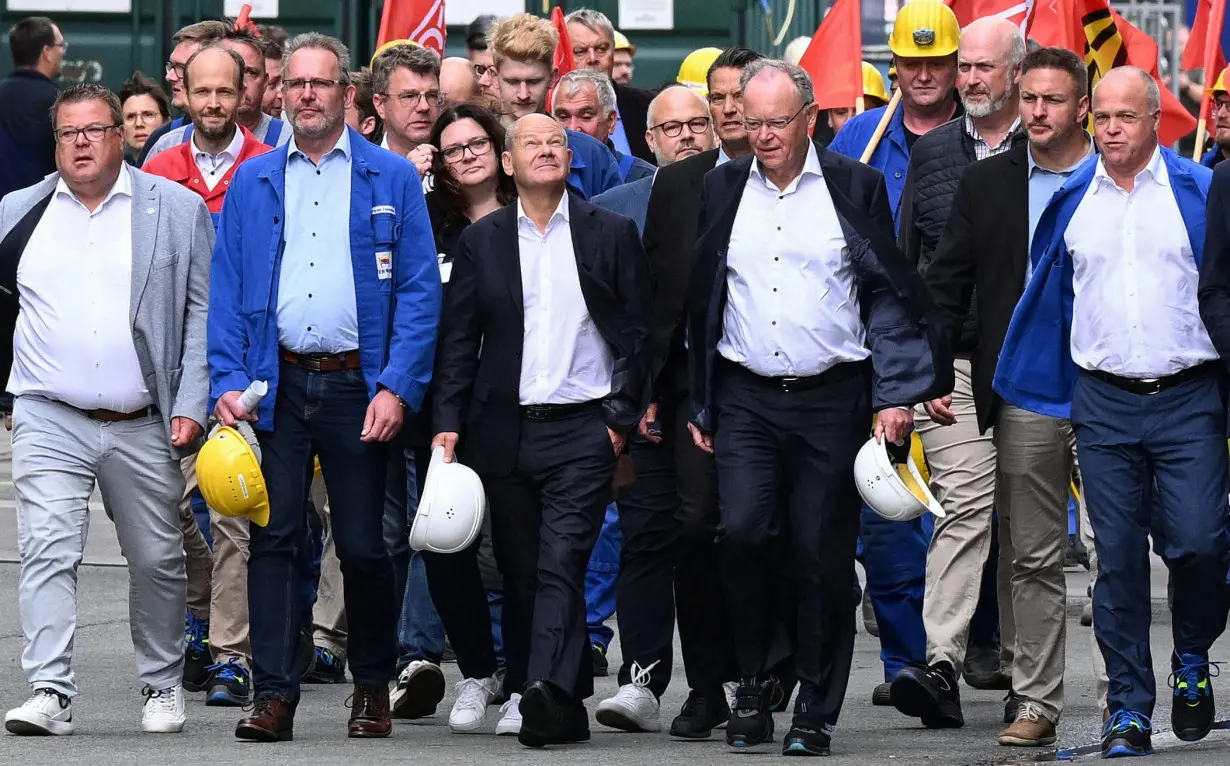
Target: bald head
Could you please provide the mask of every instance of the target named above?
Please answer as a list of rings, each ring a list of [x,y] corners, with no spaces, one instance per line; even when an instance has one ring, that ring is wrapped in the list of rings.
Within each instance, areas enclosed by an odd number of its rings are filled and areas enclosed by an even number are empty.
[[[1141,68],[1133,66],[1121,66],[1113,69],[1104,75],[1095,86],[1093,90],[1092,104],[1095,110],[1100,98],[1104,101],[1121,99],[1125,95],[1142,99],[1145,111],[1151,114],[1160,110],[1161,106],[1160,88],[1151,75]]]
[[[1013,57],[1013,64],[1019,64],[1026,54],[1025,41],[1018,25],[1006,19],[995,17],[985,17],[974,21],[962,30],[958,50],[963,51],[968,47],[984,48],[990,47],[1003,52],[1005,57]]]
[[[452,57],[444,59],[441,63],[439,79],[441,96],[447,105],[451,106],[470,101],[476,96],[478,87],[478,79],[472,63],[467,58]]]
[[[1158,144],[1157,130],[1160,124],[1160,91],[1156,82],[1149,73],[1137,67],[1123,66],[1111,70],[1100,79],[1093,90],[1092,107],[1095,135],[1107,172],[1117,181],[1132,178],[1147,166]]]
[[[978,120],[1017,112],[1017,88],[1020,64],[1026,53],[1024,38],[1017,26],[1003,18],[982,18],[972,23],[962,31],[959,45],[957,87],[962,104],[971,118]]]
[[[654,154],[658,165],[662,166],[711,149],[715,146],[715,139],[707,101],[690,88],[679,84],[663,89],[651,102],[648,108],[646,140]]]

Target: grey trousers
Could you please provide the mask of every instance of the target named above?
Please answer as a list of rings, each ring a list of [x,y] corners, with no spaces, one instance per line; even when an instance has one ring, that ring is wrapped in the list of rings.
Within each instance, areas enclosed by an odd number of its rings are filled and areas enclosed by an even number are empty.
[[[129,570],[129,620],[139,679],[154,690],[178,685],[182,676],[186,587],[185,562],[179,507],[185,485],[179,459],[172,454],[168,430],[160,416],[110,424],[92,420],[79,410],[35,396],[19,396],[14,403],[13,470],[21,567],[18,598],[24,639],[22,668],[31,687],[47,687],[71,697],[78,691],[70,664],[76,625],[76,586],[89,523],[88,499],[97,482]]]

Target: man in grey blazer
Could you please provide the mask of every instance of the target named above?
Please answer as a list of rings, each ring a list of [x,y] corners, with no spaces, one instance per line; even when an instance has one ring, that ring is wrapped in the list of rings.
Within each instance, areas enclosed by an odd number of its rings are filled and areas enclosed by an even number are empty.
[[[24,641],[21,665],[34,694],[5,717],[5,729],[14,734],[71,734],[74,728],[70,701],[78,692],[70,662],[76,619],[76,582],[89,519],[88,499],[97,482],[114,525],[130,574],[130,621],[139,677],[145,685],[141,727],[146,732],[181,732],[186,718],[181,682],[186,579],[178,507],[185,486],[179,460],[197,446],[207,419],[208,383],[205,349],[209,270],[214,234],[206,207],[197,194],[124,165],[120,101],[101,85],[78,85],[61,93],[53,110],[59,173],[0,200],[0,366],[12,395],[13,475],[22,566],[18,594]]]

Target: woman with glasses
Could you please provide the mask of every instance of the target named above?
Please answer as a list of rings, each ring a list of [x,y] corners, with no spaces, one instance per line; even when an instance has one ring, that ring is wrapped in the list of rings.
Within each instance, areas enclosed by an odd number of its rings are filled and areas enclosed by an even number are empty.
[[[118,94],[121,102],[126,161],[130,164],[135,164],[147,140],[154,131],[170,119],[168,99],[159,85],[139,70],[124,84]]]

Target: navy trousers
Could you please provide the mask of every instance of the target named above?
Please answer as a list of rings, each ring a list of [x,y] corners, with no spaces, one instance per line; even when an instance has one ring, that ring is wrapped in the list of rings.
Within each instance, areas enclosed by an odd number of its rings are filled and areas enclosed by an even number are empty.
[[[1222,590],[1230,557],[1227,534],[1228,468],[1225,391],[1220,370],[1211,364],[1209,373],[1154,395],[1134,394],[1086,374],[1078,378],[1071,410],[1085,494],[1099,562],[1099,573],[1093,592],[1095,634],[1105,660],[1109,680],[1108,707],[1113,712],[1124,708],[1151,717],[1156,693],[1149,639],[1151,608],[1148,540],[1151,533],[1174,585],[1173,651],[1206,657],[1210,647],[1225,629],[1227,612]],[[1156,488],[1156,501],[1148,501],[1150,484]]]

